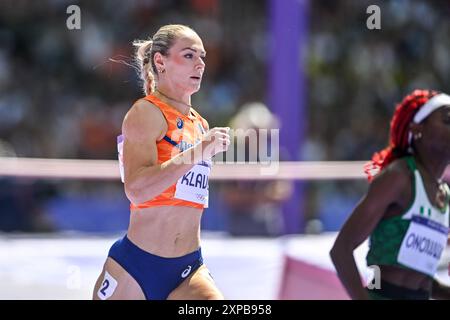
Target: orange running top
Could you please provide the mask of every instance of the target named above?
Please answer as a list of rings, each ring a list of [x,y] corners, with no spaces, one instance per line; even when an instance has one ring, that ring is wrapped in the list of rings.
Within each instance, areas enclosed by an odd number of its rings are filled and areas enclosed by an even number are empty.
[[[168,129],[163,139],[157,142],[158,164],[163,163],[180,153],[192,147],[201,141],[209,126],[206,120],[197,112],[191,107],[189,115],[185,115],[151,94],[143,98],[159,108],[167,121]],[[146,208],[158,206],[184,206],[202,209],[207,206],[208,198],[208,181],[210,169],[210,163],[202,161],[201,163],[197,164],[174,184],[154,198],[139,204],[130,204],[130,209],[142,208]],[[121,163],[121,148],[120,144],[124,139],[122,135],[118,137],[119,159]],[[121,164],[122,182],[123,180],[123,165]]]

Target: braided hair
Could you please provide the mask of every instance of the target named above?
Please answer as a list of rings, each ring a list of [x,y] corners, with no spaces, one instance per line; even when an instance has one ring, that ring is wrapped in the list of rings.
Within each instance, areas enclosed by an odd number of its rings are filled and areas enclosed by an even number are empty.
[[[412,154],[412,147],[409,142],[410,124],[418,111],[426,102],[439,93],[439,92],[431,90],[415,90],[405,97],[402,102],[397,105],[394,114],[390,123],[390,136],[389,145],[381,151],[374,153],[371,161],[364,166],[364,171],[367,175],[369,181],[372,181],[375,175],[395,160]]]

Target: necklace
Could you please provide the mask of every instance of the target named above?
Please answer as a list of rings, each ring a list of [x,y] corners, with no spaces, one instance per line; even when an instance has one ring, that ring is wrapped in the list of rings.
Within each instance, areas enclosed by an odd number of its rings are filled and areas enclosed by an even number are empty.
[[[447,191],[446,184],[447,183],[443,182],[442,178],[438,178],[436,179],[431,173],[425,165],[422,165],[422,166],[430,177],[433,179],[436,184],[438,188],[438,190],[435,197],[435,202],[437,205],[439,209],[443,209],[448,203],[450,199],[450,195]]]
[[[190,107],[188,108],[192,108],[192,105],[188,104],[185,103],[178,100],[172,98],[166,95],[157,89],[155,91],[157,92],[164,97],[170,100],[184,105]]]

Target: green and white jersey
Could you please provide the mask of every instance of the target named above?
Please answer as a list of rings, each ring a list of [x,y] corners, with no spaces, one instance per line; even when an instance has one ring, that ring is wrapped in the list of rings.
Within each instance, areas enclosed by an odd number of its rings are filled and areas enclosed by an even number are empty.
[[[446,206],[441,210],[433,206],[429,200],[425,190],[422,178],[416,167],[415,162],[413,157],[407,157],[406,160],[410,169],[413,173],[414,178],[413,185],[413,202],[404,214],[379,221],[370,238],[370,248],[367,257],[367,261],[368,265],[394,265],[418,271],[431,277],[435,275],[439,261],[447,243],[449,222],[449,205],[447,200]],[[446,193],[450,194],[448,186],[446,186]]]

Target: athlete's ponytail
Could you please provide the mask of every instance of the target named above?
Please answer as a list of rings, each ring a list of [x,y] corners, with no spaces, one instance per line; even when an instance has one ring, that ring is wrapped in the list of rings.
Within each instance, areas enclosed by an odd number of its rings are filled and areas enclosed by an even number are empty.
[[[154,89],[154,80],[155,78],[151,68],[152,64],[150,61],[152,54],[152,48],[153,40],[138,40],[133,42],[133,46],[137,47],[136,48],[135,59],[140,71],[139,75],[143,83],[143,90],[146,95],[150,94]]]

